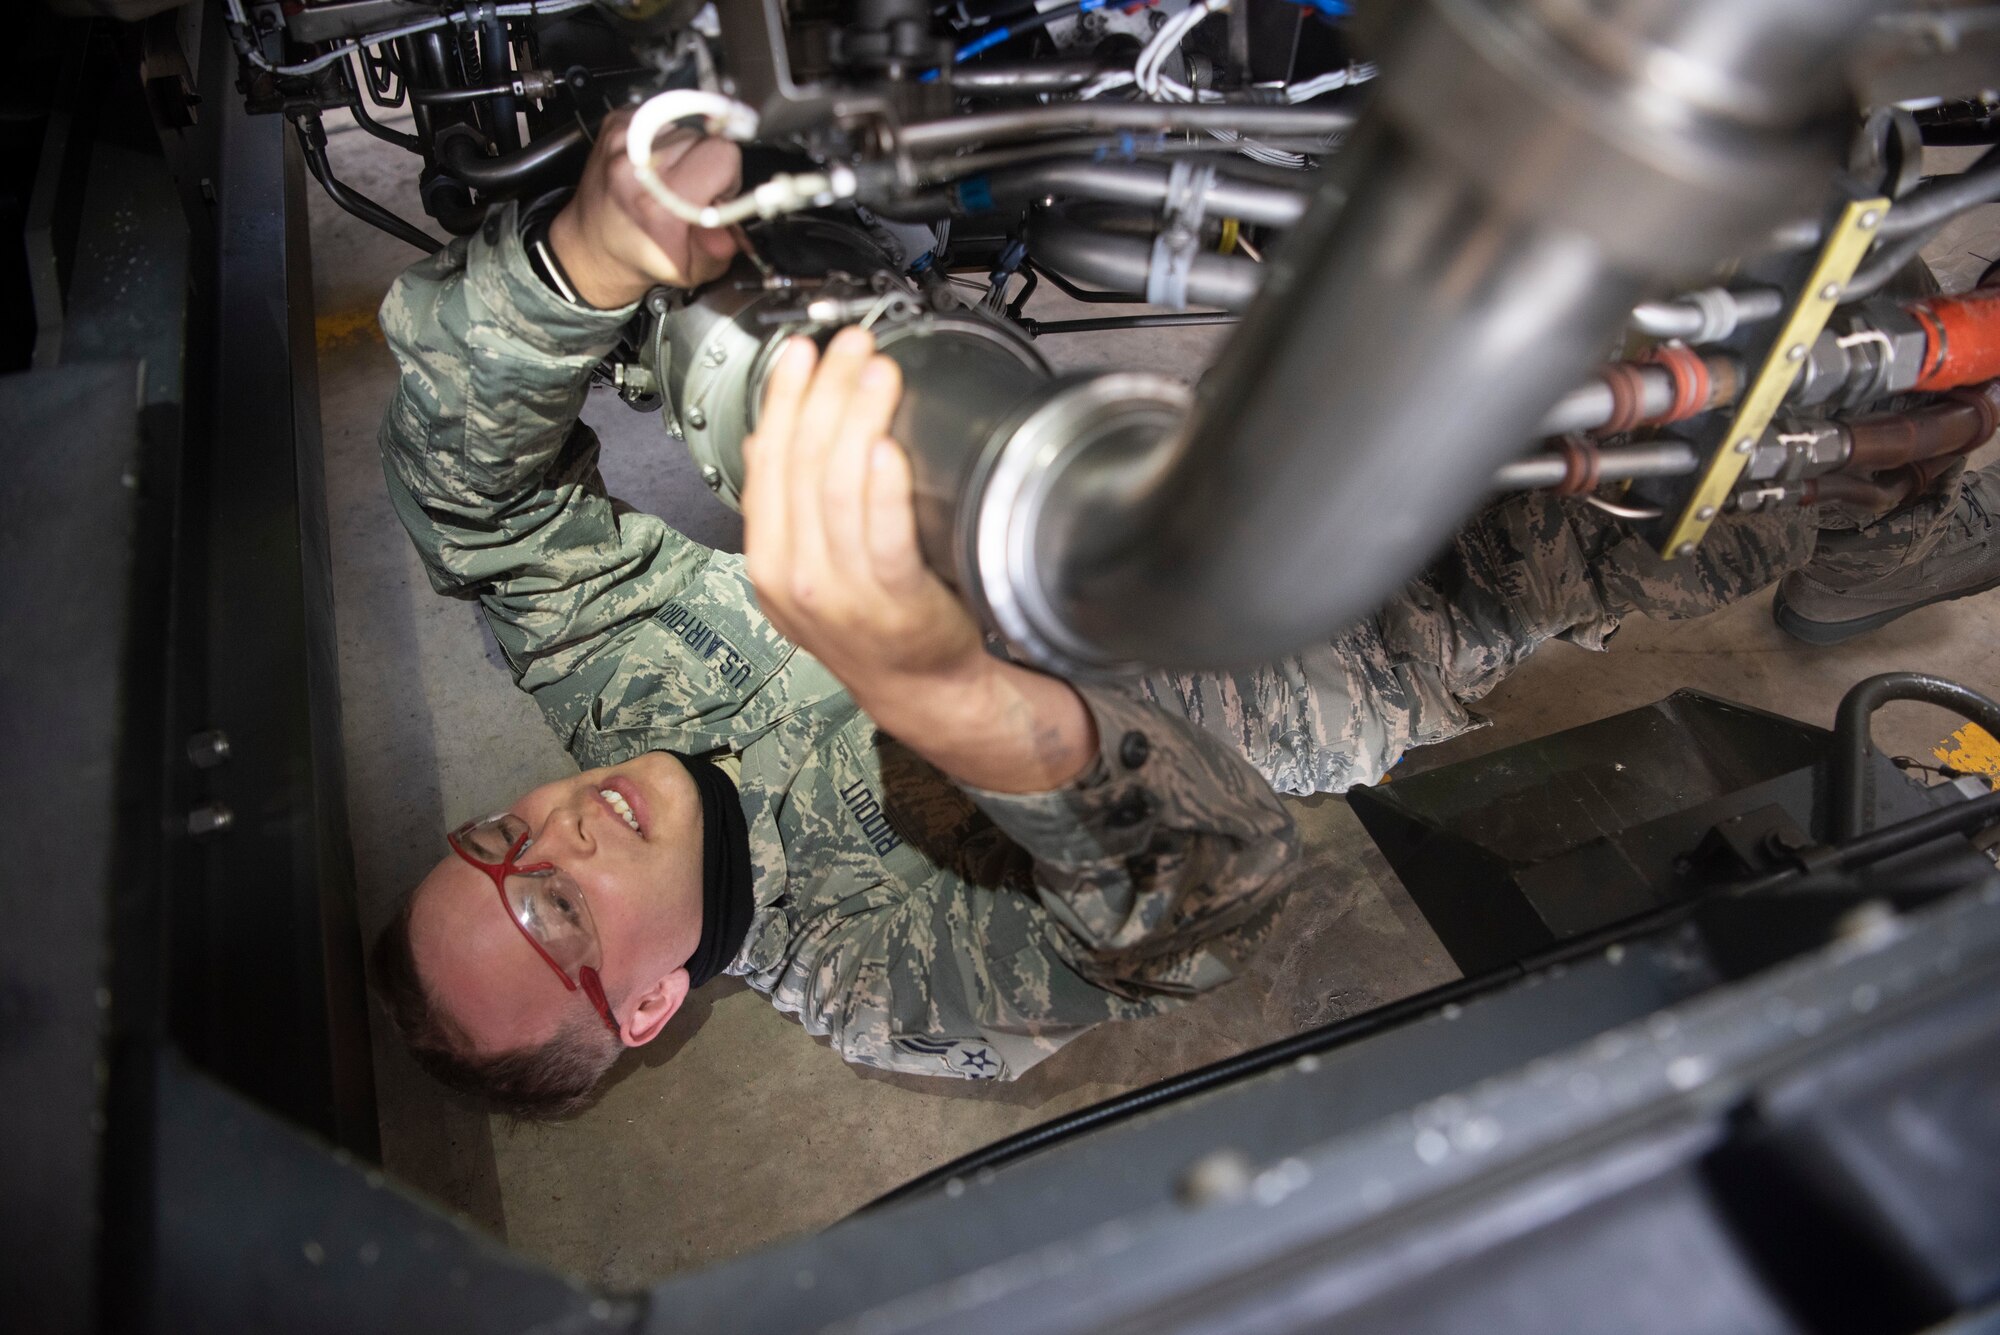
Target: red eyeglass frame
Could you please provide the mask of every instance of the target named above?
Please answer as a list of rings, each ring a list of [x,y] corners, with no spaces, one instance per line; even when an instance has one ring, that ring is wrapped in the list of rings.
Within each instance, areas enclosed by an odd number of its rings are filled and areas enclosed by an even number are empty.
[[[589,965],[579,966],[577,979],[573,979],[516,917],[503,885],[508,875],[558,870],[553,863],[517,864],[515,859],[530,840],[530,834],[525,833],[513,842],[505,859],[500,863],[489,863],[473,855],[459,842],[458,831],[447,833],[447,843],[461,859],[486,874],[492,881],[508,919],[570,991],[582,990],[612,1033],[622,1036],[622,1028],[611,1010],[597,970]]]

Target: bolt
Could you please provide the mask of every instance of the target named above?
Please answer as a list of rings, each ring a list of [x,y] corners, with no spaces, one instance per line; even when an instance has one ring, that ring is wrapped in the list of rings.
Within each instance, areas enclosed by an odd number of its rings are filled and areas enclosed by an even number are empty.
[[[1751,453],[1754,447],[1754,441],[1748,438],[1744,438],[1737,441],[1733,447],[1735,452],[1741,454],[1747,454]]]
[[[711,346],[704,352],[704,363],[710,367],[720,367],[726,359],[726,350],[719,343]]]
[[[208,802],[194,809],[187,815],[186,826],[188,834],[195,837],[203,837],[225,833],[233,827],[234,819],[233,812],[226,806],[218,802]]]
[[[1696,511],[1696,518],[1704,522],[1711,521],[1716,517],[1717,511],[1714,505],[1703,505]]]
[[[1827,282],[1820,291],[1820,298],[1824,301],[1831,302],[1837,300],[1842,290],[1841,285],[1834,282]]]
[[[648,294],[646,302],[649,311],[655,315],[664,315],[667,311],[670,299],[668,292],[662,288],[656,288]]]
[[[1253,1166],[1241,1152],[1233,1149],[1222,1149],[1203,1156],[1190,1167],[1181,1179],[1179,1195],[1184,1203],[1197,1207],[1240,1198],[1247,1194],[1254,1176]]]
[[[706,484],[713,489],[719,488],[722,478],[719,468],[713,465],[703,465],[700,470],[701,476]]]
[[[1807,351],[1803,344],[1794,344],[1785,351],[1787,360],[1795,363],[1804,360]]]
[[[686,426],[698,430],[705,428],[708,423],[705,414],[700,408],[691,408],[684,414]]]
[[[1695,544],[1690,541],[1684,541],[1673,549],[1673,557],[1678,558],[1685,558],[1691,556],[1695,550]]]
[[[185,745],[185,753],[190,763],[200,770],[213,768],[229,760],[232,754],[231,743],[226,734],[220,729],[210,729],[191,735]]]
[[[1896,913],[1888,904],[1880,900],[1867,900],[1845,913],[1835,922],[1834,931],[1838,938],[1869,949],[1877,948],[1886,944],[1898,934],[1899,926]]]

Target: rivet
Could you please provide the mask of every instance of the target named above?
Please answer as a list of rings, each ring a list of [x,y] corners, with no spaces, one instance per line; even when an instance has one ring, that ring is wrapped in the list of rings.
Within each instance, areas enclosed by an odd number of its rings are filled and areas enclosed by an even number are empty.
[[[1880,222],[1880,215],[1877,210],[1869,209],[1862,213],[1858,221],[1861,228],[1873,228]]]
[[[1786,350],[1786,359],[1792,362],[1802,361],[1806,355],[1806,349],[1803,344],[1794,344]]]
[[[1827,282],[1820,291],[1820,296],[1822,300],[1830,302],[1837,300],[1842,291],[1841,284],[1833,282]]]
[[[197,807],[190,811],[186,820],[186,829],[191,836],[200,837],[223,834],[233,827],[234,817],[230,808],[218,802],[210,802]]]
[[[1226,1148],[1209,1153],[1195,1162],[1183,1175],[1178,1185],[1178,1195],[1184,1204],[1196,1207],[1206,1206],[1241,1198],[1249,1191],[1254,1175],[1253,1166],[1240,1151]]]
[[[1692,555],[1696,549],[1692,541],[1684,541],[1674,549],[1673,554],[1675,558],[1685,558]]]
[[[210,769],[231,759],[232,749],[228,736],[221,729],[209,729],[192,735],[185,744],[185,753],[190,763],[199,769]]]
[[[1749,438],[1745,438],[1737,441],[1733,448],[1736,453],[1743,454],[1747,454],[1751,453],[1754,447],[1754,442]]]
[[[1704,505],[1697,510],[1697,518],[1704,522],[1713,520],[1717,513],[1716,507],[1712,505]]]

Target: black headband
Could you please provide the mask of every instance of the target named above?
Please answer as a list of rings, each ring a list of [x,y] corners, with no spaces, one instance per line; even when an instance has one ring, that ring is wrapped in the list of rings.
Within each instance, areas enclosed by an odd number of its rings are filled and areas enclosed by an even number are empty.
[[[698,987],[722,972],[733,961],[749,930],[754,910],[746,823],[736,788],[726,774],[710,761],[670,751],[692,777],[700,797],[702,821],[702,873],[703,915],[700,942],[686,963],[692,987]]]

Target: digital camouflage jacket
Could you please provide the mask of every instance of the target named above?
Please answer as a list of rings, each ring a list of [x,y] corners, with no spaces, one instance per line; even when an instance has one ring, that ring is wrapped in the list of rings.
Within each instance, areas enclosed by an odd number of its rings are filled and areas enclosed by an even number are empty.
[[[581,766],[607,765],[656,748],[716,756],[736,772],[749,829],[757,912],[731,970],[853,1061],[908,1072],[976,1078],[1014,1077],[1093,1024],[1149,1014],[1232,977],[1232,948],[1280,890],[1296,844],[1292,822],[1269,786],[1233,748],[1150,702],[1138,688],[1081,687],[1101,740],[1099,761],[1073,788],[1023,797],[958,786],[874,727],[820,663],[782,638],[760,613],[739,557],[704,547],[605,495],[595,435],[578,421],[590,374],[632,312],[579,309],[550,291],[527,264],[511,207],[400,278],[380,315],[402,375],[379,437],[391,497],[439,592],[478,600],[515,676]]]

